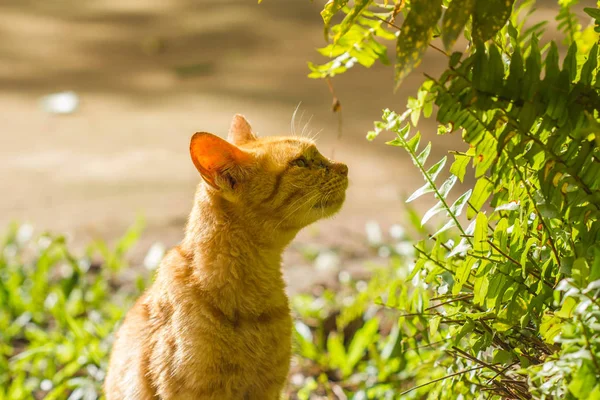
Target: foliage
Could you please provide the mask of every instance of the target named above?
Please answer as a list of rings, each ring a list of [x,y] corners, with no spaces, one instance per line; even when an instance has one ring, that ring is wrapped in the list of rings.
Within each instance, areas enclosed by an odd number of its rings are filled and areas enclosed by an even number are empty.
[[[408,390],[418,381],[426,380],[434,376],[443,376],[446,368],[437,364],[439,352],[435,347],[436,343],[428,343],[424,331],[423,319],[416,305],[416,299],[428,300],[421,285],[407,286],[403,283],[411,277],[405,266],[415,254],[412,241],[401,226],[395,224],[385,238],[378,225],[370,224],[369,228],[374,238],[370,242],[370,249],[383,260],[388,260],[382,265],[375,263],[368,266],[368,280],[352,278],[351,274],[345,271],[339,273],[339,286],[334,289],[326,289],[316,297],[309,294],[299,295],[293,298],[293,309],[297,316],[295,324],[295,360],[288,394],[290,398],[311,399],[326,395],[330,398],[387,399],[397,399],[398,389]],[[403,316],[399,320],[397,309],[404,309]]]
[[[0,246],[0,399],[15,400],[36,398],[53,399],[94,399],[99,396],[107,365],[114,325],[120,321],[145,282],[141,280],[132,287],[123,286],[117,273],[126,266],[124,254],[135,243],[142,225],[137,222],[117,243],[114,249],[109,249],[102,241],[91,244],[83,257],[76,257],[67,249],[65,237],[46,234],[33,238],[31,226],[13,226]]]
[[[416,98],[410,98],[405,113],[386,110],[368,137],[373,139],[386,130],[397,136],[387,144],[404,148],[426,181],[407,201],[432,196],[434,204],[419,222],[428,232],[432,222],[441,222],[428,239],[415,242],[416,260],[409,276],[395,276],[403,268],[396,266],[384,284],[369,286],[370,298],[381,294],[382,308],[363,307],[365,324],[355,335],[372,337],[372,317],[380,321],[379,335],[358,368],[348,356],[353,340],[342,346],[335,335],[325,338],[324,354],[314,358],[333,360],[329,366],[340,371],[340,384],[352,398],[396,398],[410,381],[416,390],[401,394],[418,398],[561,398],[584,399],[600,398],[600,167],[600,81],[598,45],[598,9],[584,9],[596,22],[583,28],[573,9],[577,0],[560,0],[556,20],[569,48],[561,61],[558,43],[540,41],[546,23],[527,24],[527,16],[536,14],[531,0],[513,5],[513,1],[448,1],[424,0],[354,3],[354,7],[332,0],[325,7],[346,15],[341,23],[328,29],[331,49],[362,19],[388,22],[380,27],[396,33],[396,85],[418,65],[433,37],[440,33],[447,51],[452,49],[461,31],[469,43],[465,51],[448,54],[448,67],[437,79],[428,75]],[[411,125],[417,127],[421,113],[428,118],[435,109],[439,134],[460,133],[465,148],[452,151],[453,163],[447,169],[447,157],[430,163],[431,144],[421,145],[421,134],[411,132]],[[401,340],[399,356],[405,364],[386,375],[394,361],[384,358],[383,345],[395,336],[412,337],[417,347],[428,346],[426,357],[433,365],[424,371]],[[382,328],[382,309],[397,309],[395,331]],[[458,193],[457,180],[469,185]],[[405,20],[400,27],[395,21],[401,13]],[[334,15],[328,15],[324,25],[330,26]]]
[[[584,9],[596,24],[584,27],[573,10],[576,0],[560,0],[556,20],[569,48],[561,61],[560,43],[541,41],[546,21],[528,25],[526,16],[535,14],[532,1],[388,0],[329,0],[322,13],[328,45],[319,51],[330,60],[322,65],[310,64],[312,78],[330,78],[359,64],[369,68],[377,61],[387,63],[388,42],[394,40],[396,86],[419,64],[429,46],[446,55],[449,67],[438,77],[428,77],[402,113],[386,110],[369,135],[370,140],[390,131],[395,137],[388,144],[406,150],[425,182],[407,201],[430,199],[433,205],[422,217],[408,207],[416,239],[411,239],[396,225],[387,239],[371,225],[371,245],[385,265],[372,267],[368,279],[355,279],[341,272],[339,289],[294,297],[296,357],[288,395],[292,398],[388,399],[533,398],[600,399],[600,115],[598,47],[598,8]],[[121,278],[125,252],[140,232],[137,225],[112,250],[100,242],[92,244],[81,258],[70,252],[61,236],[43,235],[33,238],[26,227],[14,227],[0,246],[0,399],[89,399],[98,397],[114,327],[148,281],[133,284]],[[464,146],[438,161],[430,161],[432,143],[423,144],[417,128],[421,115],[438,119],[438,134],[460,134]],[[447,51],[468,41],[465,51],[448,54],[431,42],[439,35]]]

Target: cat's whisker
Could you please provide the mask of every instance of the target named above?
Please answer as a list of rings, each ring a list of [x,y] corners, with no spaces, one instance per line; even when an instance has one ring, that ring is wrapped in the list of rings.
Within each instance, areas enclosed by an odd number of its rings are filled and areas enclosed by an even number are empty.
[[[305,136],[304,134],[311,121],[312,121],[313,115],[311,115],[311,116],[306,123],[303,128],[301,134],[301,136]]]
[[[320,193],[320,189],[319,189],[306,193],[295,200],[287,207],[289,208],[293,207],[293,206],[310,196],[314,194],[318,194],[319,191]],[[285,218],[289,217],[291,213],[292,213],[297,209],[293,210],[292,211],[292,212],[284,217]]]
[[[309,139],[314,141],[315,140],[316,140],[319,135],[323,132],[323,128],[319,130],[315,135],[311,136],[309,136]],[[312,131],[311,132],[312,134]]]
[[[321,185],[318,184],[309,185],[301,186],[297,185],[291,182],[289,182],[289,185],[298,189],[308,189],[313,188]]]
[[[298,125],[299,127],[302,123],[305,112],[305,111],[304,109],[300,115],[300,119],[298,121]],[[299,137],[302,137],[302,131],[301,134],[300,133]]]
[[[323,219],[325,212],[324,205],[327,204],[333,193],[333,190],[330,190],[323,198],[321,202],[321,216]]]
[[[308,198],[305,202],[301,203],[300,205],[289,212],[285,217],[280,220],[274,228],[273,233],[280,225],[283,222],[292,215],[298,210],[302,207],[315,199],[319,196],[319,192],[318,191],[314,191],[306,194],[301,197],[300,199],[303,199],[307,197],[308,195],[312,194],[312,196]],[[296,203],[298,199],[292,204]]]
[[[310,212],[314,210],[314,205],[308,208],[307,208],[305,212],[300,220],[306,220]],[[303,206],[312,201],[316,199],[317,201],[315,204],[318,203],[318,198],[320,196],[322,196],[322,194],[318,193],[318,194],[314,196],[310,199],[305,202],[302,206]]]
[[[296,128],[295,121],[297,113],[302,102],[300,101],[293,112],[290,124],[291,131],[292,135],[296,136]]]

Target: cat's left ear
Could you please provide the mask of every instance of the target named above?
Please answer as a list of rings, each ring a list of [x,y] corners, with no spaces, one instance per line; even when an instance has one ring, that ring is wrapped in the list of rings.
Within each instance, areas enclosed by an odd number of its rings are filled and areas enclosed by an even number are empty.
[[[237,114],[233,117],[228,136],[228,141],[235,145],[241,145],[248,142],[253,141],[257,139],[256,135],[252,131],[252,129],[247,119],[243,115]]]
[[[247,153],[217,136],[206,132],[198,132],[193,135],[190,145],[190,152],[192,160],[204,180],[215,189],[234,189],[240,177],[241,167],[250,163],[252,157]]]

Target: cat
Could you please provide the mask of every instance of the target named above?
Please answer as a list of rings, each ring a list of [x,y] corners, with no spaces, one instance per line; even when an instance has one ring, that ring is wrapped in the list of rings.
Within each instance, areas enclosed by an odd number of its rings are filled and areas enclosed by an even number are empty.
[[[163,399],[242,400],[275,400],[280,398],[289,370],[291,355],[292,320],[281,269],[282,251],[302,228],[322,218],[331,216],[342,207],[348,183],[348,169],[345,164],[331,161],[320,154],[312,140],[296,136],[257,137],[245,117],[235,115],[226,141],[213,134],[200,131],[192,136],[190,147],[191,158],[202,179],[197,189],[194,203],[181,244],[168,252],[160,264],[154,283],[136,302],[118,331],[111,355],[104,389],[107,400]]]

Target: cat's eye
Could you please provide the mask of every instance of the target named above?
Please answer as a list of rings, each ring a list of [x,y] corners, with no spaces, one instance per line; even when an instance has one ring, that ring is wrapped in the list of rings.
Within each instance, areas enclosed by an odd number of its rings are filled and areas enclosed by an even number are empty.
[[[304,157],[301,157],[297,159],[293,161],[292,160],[292,165],[294,165],[303,168],[308,166],[308,162],[307,161]]]

